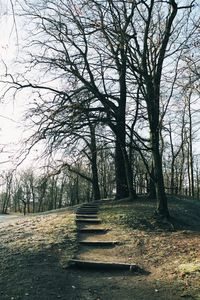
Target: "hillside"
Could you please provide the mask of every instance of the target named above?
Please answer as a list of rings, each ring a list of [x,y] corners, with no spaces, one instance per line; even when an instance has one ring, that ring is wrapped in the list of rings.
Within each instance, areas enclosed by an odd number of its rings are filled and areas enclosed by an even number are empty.
[[[91,252],[91,259],[96,259],[108,261],[136,263],[140,267],[140,271],[136,273],[127,272],[91,271],[66,268],[67,262],[77,251],[77,239],[74,209],[68,209],[39,215],[23,217],[0,224],[0,234],[1,238],[0,251],[0,300],[6,300],[10,299],[51,300],[61,299],[66,300],[79,299],[96,300],[123,299],[150,300],[163,299],[167,300],[192,299],[200,300],[200,239],[199,235],[200,225],[200,202],[188,199],[170,198],[170,205],[172,217],[172,224],[167,222],[161,225],[151,217],[155,208],[155,202],[142,198],[133,203],[122,201],[117,202],[111,201],[103,202],[100,208],[99,217],[103,220],[103,224],[110,229],[108,237],[120,241],[119,245],[105,251],[99,248]],[[84,258],[84,250],[82,254]]]
[[[71,277],[63,270],[63,266],[74,253],[76,246],[76,233],[74,219],[74,215],[71,209],[57,212],[33,215],[25,217],[19,217],[5,223],[0,223],[0,235],[1,239],[0,248],[0,300],[11,300],[27,299],[36,300],[65,299],[66,294],[70,292],[69,287],[73,285]]]

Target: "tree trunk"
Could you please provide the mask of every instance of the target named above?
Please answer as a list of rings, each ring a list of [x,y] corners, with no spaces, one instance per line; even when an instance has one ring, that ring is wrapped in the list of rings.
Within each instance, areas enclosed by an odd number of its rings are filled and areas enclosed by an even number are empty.
[[[65,179],[62,178],[62,181],[60,189],[59,196],[58,207],[59,209],[63,207],[62,206],[63,195],[65,183]]]
[[[121,41],[121,46],[120,50],[121,62],[117,64],[119,76],[120,94],[120,98],[118,104],[118,110],[116,113],[116,126],[115,130],[116,140],[115,165],[116,171],[116,199],[125,198],[129,197],[133,200],[136,196],[136,193],[133,188],[133,179],[132,168],[128,158],[128,155],[126,149],[126,113],[127,89],[126,82],[127,52],[126,45],[123,34],[121,37],[120,35]]]
[[[125,167],[125,171],[127,180],[127,184],[129,195],[130,200],[133,200],[137,198],[136,192],[134,188],[133,187],[133,173],[130,161],[129,162],[128,154],[126,150],[126,148],[124,148],[123,151],[124,161]]]
[[[188,144],[189,150],[189,157],[188,157],[190,172],[189,170],[190,184],[190,194],[193,198],[194,196],[194,171],[193,150],[193,129],[192,118],[191,103],[191,99],[192,93],[191,91],[188,97],[188,105],[189,123],[189,146]]]
[[[94,199],[95,200],[99,200],[101,197],[99,185],[98,171],[97,164],[97,151],[96,142],[95,131],[95,127],[91,124],[90,124],[91,142],[91,146],[90,144],[91,150],[91,156],[92,154],[91,160],[92,178],[93,195]]]
[[[159,135],[158,131],[152,133],[152,150],[154,166],[155,174],[154,173],[155,179],[155,184],[157,203],[157,214],[163,217],[169,217],[169,213],[168,208],[167,199],[164,186],[164,182],[162,166],[162,159],[159,148]]]
[[[92,161],[92,184],[93,188],[94,200],[99,200],[101,198],[99,186],[98,176],[98,172],[96,162]]]
[[[129,196],[129,192],[126,175],[126,167],[125,167],[123,151],[122,152],[121,144],[117,136],[116,140],[115,157],[115,166],[116,184],[116,199],[119,199],[126,198]]]
[[[120,199],[129,197],[132,199],[136,198],[136,193],[134,189],[133,188],[133,176],[132,169],[128,156],[126,148],[126,144],[125,113],[125,100],[123,101],[119,107],[117,119],[117,123],[115,131],[116,137],[115,160],[116,183],[116,199]]]
[[[155,90],[151,95],[150,93],[153,91],[149,91],[150,96],[148,103],[148,110],[150,130],[150,138],[151,142],[152,154],[154,170],[154,179],[156,194],[157,203],[157,207],[156,212],[159,216],[168,218],[169,216],[168,206],[166,193],[165,192],[163,172],[162,159],[162,157],[160,149],[160,135],[159,112],[160,112],[159,105],[159,90],[155,89]]]
[[[160,98],[160,94],[159,89],[160,85],[158,80],[152,84],[148,81],[147,88],[148,86],[147,93],[148,93],[147,104],[148,117],[150,129],[150,137],[152,152],[153,163],[154,169],[155,187],[156,191],[157,207],[156,211],[159,216],[168,218],[169,216],[167,197],[165,192],[164,181],[162,161],[162,155],[160,149]]]
[[[148,184],[148,192],[147,190],[148,195],[148,199],[156,199],[156,195],[155,180],[155,175],[153,163],[152,164],[150,178]]]

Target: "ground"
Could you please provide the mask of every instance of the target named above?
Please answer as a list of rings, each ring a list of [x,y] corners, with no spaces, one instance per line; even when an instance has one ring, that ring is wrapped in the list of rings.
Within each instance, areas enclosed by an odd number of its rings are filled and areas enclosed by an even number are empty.
[[[124,201],[102,203],[99,215],[106,227],[111,229],[106,238],[121,241],[120,245],[106,250],[98,249],[91,251],[91,259],[99,259],[107,261],[131,262],[139,266],[140,270],[137,274],[129,272],[115,272],[74,270],[67,267],[68,260],[76,254],[78,249],[74,209],[66,209],[50,213],[40,214],[17,218],[12,218],[5,222],[0,223],[0,300],[26,300],[54,300],[58,299],[67,300],[79,299],[92,300],[109,300],[113,298],[117,300],[158,300],[200,299],[200,201],[195,201],[191,199],[177,198],[170,198],[170,212],[173,217],[170,222],[160,224],[152,217],[156,202],[141,198],[132,203]],[[84,257],[90,250],[86,248],[79,253]]]
[[[73,274],[70,274],[63,269],[63,266],[74,253],[76,249],[76,229],[74,221],[74,215],[73,211],[69,210],[34,216],[15,218],[9,218],[7,222],[0,223],[0,300],[9,299],[15,300],[23,299],[40,300],[73,299]],[[65,297],[69,294],[69,298]],[[72,297],[70,294],[72,291]]]

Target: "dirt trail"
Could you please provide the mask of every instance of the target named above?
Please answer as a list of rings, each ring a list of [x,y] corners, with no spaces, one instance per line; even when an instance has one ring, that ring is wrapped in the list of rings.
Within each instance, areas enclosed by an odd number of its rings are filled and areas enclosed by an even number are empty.
[[[157,280],[151,267],[151,271],[143,269],[144,272],[132,273],[128,271],[118,271],[86,270],[88,269],[80,270],[76,270],[78,278],[78,286],[75,292],[75,299],[96,300],[109,300],[113,298],[116,300],[174,300],[178,300],[182,299],[182,287],[178,285],[177,286],[163,280]],[[116,232],[116,228],[110,228],[110,230],[104,234],[84,233],[79,234],[79,240],[96,241],[105,241],[117,240],[122,241],[121,245],[117,245],[113,247],[87,246],[80,245],[77,253],[76,258],[89,261],[96,261],[120,263],[134,263],[134,257],[127,257],[124,253],[124,248],[126,251],[127,244],[124,245],[125,238],[120,236],[120,231]],[[82,228],[107,228],[105,224],[91,224],[89,225],[81,225]],[[188,294],[186,299],[192,299]]]
[[[77,253],[79,257],[85,259],[131,263],[136,263],[147,273],[132,273],[125,271],[94,271],[65,268],[68,260],[74,255],[76,248],[76,237],[75,215],[72,210],[19,218],[10,216],[1,218],[0,231],[0,300],[81,300],[138,300],[200,300],[200,290],[197,290],[200,282],[199,272],[189,274],[182,272],[178,269],[181,263],[196,262],[200,256],[198,227],[195,232],[182,230],[174,232],[160,232],[138,228],[137,220],[137,229],[121,226],[122,217],[127,215],[132,210],[138,216],[137,206],[143,217],[154,209],[154,204],[140,201],[132,204],[126,203],[113,206],[103,206],[99,217],[103,219],[103,224],[92,225],[92,227],[103,227],[112,229],[104,235],[98,234],[99,239],[118,240],[122,243],[111,248],[103,249],[99,247],[93,248],[85,246]],[[190,206],[188,204],[186,217],[185,214],[185,205],[178,215],[184,216],[184,222],[187,218],[190,222],[196,218],[191,218],[200,210],[195,209],[190,215]],[[82,239],[97,239],[91,234],[87,235],[83,233]],[[175,210],[180,209],[182,201]],[[88,229],[91,225],[84,226]],[[142,209],[147,209],[143,213]]]
[[[0,224],[3,223],[7,223],[12,221],[16,221],[18,219],[24,218],[23,217],[15,215],[4,215],[0,214]]]

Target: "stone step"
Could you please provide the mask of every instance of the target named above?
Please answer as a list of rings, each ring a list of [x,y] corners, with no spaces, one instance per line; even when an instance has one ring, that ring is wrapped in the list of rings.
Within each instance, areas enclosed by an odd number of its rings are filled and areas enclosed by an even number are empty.
[[[86,269],[86,270],[90,268],[99,270],[99,269],[103,270],[114,271],[120,270],[121,271],[125,271],[138,272],[140,269],[137,265],[124,263],[103,262],[99,261],[91,261],[75,259],[71,259],[69,262],[68,267],[76,267]]]
[[[79,242],[81,245],[94,246],[114,246],[119,244],[119,242],[117,241],[93,241],[83,240]]]
[[[100,221],[102,220],[98,219],[93,218],[95,219],[90,218],[86,219],[82,218],[76,218],[76,222],[87,223],[99,224],[102,222]]]
[[[84,233],[106,233],[110,230],[109,229],[103,228],[82,228],[77,230],[79,231],[77,232]]]

